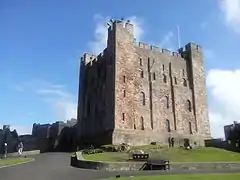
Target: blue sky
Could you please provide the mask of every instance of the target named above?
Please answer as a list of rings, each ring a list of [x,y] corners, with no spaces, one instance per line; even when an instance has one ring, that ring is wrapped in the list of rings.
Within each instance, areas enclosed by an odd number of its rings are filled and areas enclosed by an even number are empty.
[[[21,133],[30,132],[33,122],[45,123],[68,119],[76,116],[76,107],[78,87],[79,61],[81,55],[85,52],[97,53],[103,49],[106,41],[106,32],[105,23],[108,18],[130,18],[135,25],[135,34],[138,40],[174,50],[177,48],[177,40],[176,25],[180,26],[181,42],[182,46],[190,41],[194,41],[202,46],[204,50],[209,103],[211,126],[214,137],[223,137],[223,131],[222,126],[240,118],[239,110],[240,106],[240,86],[237,81],[240,76],[240,53],[238,52],[240,43],[240,0],[234,0],[201,0],[195,1],[183,0],[153,1],[137,0],[127,1],[129,0],[114,1],[106,0],[90,2],[86,0],[79,1],[75,0],[67,1],[48,0],[36,1],[24,0],[20,1],[16,0],[0,0],[0,7],[0,81],[1,87],[0,92],[1,96],[0,107],[0,124],[9,124]]]

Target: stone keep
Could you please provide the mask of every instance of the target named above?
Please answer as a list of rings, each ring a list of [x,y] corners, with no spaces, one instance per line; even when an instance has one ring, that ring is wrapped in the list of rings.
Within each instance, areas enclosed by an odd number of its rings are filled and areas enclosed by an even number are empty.
[[[133,145],[139,145],[148,144],[152,142],[158,142],[164,145],[168,143],[169,137],[174,137],[176,144],[186,138],[203,146],[204,139],[210,138],[210,130],[208,113],[203,59],[202,52],[202,47],[193,43],[189,43],[177,52],[173,52],[140,42],[136,43],[133,33],[134,27],[129,21],[125,23],[122,21],[114,20],[108,29],[107,47],[98,56],[85,53],[81,59],[79,85],[78,112],[78,124],[81,141],[90,143],[107,144],[114,144],[127,143]]]

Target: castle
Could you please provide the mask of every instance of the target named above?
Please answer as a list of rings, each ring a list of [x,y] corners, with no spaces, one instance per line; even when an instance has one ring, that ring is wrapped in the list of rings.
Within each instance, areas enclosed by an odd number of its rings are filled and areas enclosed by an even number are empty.
[[[114,144],[127,143],[133,145],[138,145],[149,144],[152,142],[158,142],[162,144],[167,144],[169,139],[174,137],[176,142],[186,139],[195,144],[203,145],[205,139],[211,139],[207,103],[203,56],[201,47],[193,43],[188,43],[184,48],[180,48],[178,52],[172,52],[166,49],[148,45],[142,42],[136,43],[133,33],[134,28],[130,21],[124,22],[120,20],[111,20],[108,30],[107,46],[102,53],[97,56],[85,53],[81,59],[79,84],[78,113],[78,126],[80,129],[80,137],[82,141],[101,144]]]

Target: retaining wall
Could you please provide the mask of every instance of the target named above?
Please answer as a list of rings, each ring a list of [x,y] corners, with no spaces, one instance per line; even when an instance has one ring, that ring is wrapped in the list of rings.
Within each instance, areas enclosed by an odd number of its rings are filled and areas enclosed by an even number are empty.
[[[138,171],[142,168],[145,163],[146,162],[102,162],[90,161],[82,159],[78,159],[77,157],[71,157],[71,166],[72,166],[85,169],[106,170],[104,171]],[[240,162],[220,162],[204,163],[198,162],[200,163],[173,163],[170,165],[170,169],[173,170],[208,170],[227,169],[239,169],[240,172]]]

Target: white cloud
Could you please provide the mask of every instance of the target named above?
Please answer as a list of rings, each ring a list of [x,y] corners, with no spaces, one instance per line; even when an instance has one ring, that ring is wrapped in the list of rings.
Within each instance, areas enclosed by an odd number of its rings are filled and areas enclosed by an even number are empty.
[[[77,116],[77,103],[74,102],[74,101],[67,99],[57,99],[59,100],[52,101],[52,106],[54,110],[57,115],[57,119],[60,120],[64,121],[68,120],[72,118],[76,118]]]
[[[52,95],[56,95],[67,98],[71,96],[71,95],[70,93],[60,89],[40,89],[35,92],[38,94]]]
[[[232,28],[235,32],[240,33],[240,0],[220,0],[219,6],[221,11],[222,11],[224,18],[225,24]]]
[[[162,47],[168,45],[171,40],[171,39],[173,36],[173,32],[169,31],[171,32],[169,32],[165,35],[163,39],[160,43],[160,47]]]
[[[209,96],[211,100],[209,105],[210,111],[209,115],[210,117],[212,135],[215,137],[224,137],[224,133],[223,126],[228,124],[232,124],[234,120],[235,121],[239,121],[240,119],[240,94],[239,96],[240,88],[240,83],[239,85],[238,81],[240,78],[240,71],[239,69],[235,70],[229,70],[213,69],[208,72],[207,77],[207,87],[209,88],[209,92],[210,92]]]
[[[104,17],[100,15],[95,15],[94,19],[96,22],[96,27],[94,33],[94,41],[90,42],[89,45],[91,52],[97,55],[105,49],[107,45],[107,34],[108,36],[107,27],[107,23],[110,18],[111,17]],[[139,41],[144,33],[144,32],[142,28],[143,26],[143,21],[142,19],[135,16],[132,16],[125,19],[130,21],[134,26],[134,37]]]
[[[55,115],[56,121],[60,120],[64,121],[72,118],[76,118],[77,116],[77,105],[76,100],[77,102],[77,97],[68,91],[66,90],[66,86],[61,84],[56,84],[40,79],[32,79],[34,80],[27,81],[13,87],[17,90],[25,91],[28,93],[35,93],[39,95],[53,110],[53,112]],[[14,87],[18,87],[17,89]]]

